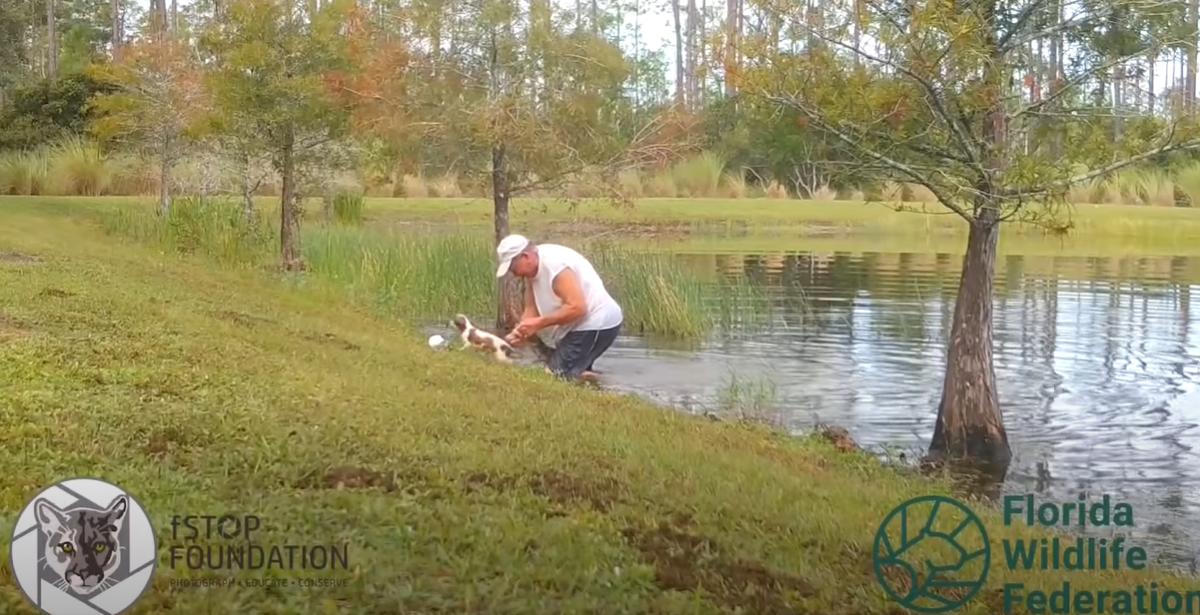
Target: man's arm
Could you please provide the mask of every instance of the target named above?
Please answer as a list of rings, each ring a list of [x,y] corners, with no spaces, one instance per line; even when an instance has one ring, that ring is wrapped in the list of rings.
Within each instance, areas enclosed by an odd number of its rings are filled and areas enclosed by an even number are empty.
[[[552,283],[552,290],[562,303],[561,307],[550,314],[537,318],[537,326],[539,330],[548,327],[573,322],[583,317],[587,311],[586,303],[578,279],[573,270],[565,267],[554,279]]]
[[[533,289],[533,285],[531,280],[523,280],[524,292],[524,306],[521,320],[527,320],[535,318],[539,316]]]

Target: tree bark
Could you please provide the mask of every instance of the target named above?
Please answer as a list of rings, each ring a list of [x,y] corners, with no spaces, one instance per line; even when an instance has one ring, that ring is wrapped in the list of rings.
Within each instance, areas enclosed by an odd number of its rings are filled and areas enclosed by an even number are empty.
[[[674,98],[677,105],[683,106],[685,102],[684,97],[684,88],[685,84],[684,75],[684,58],[683,49],[684,43],[682,30],[681,15],[679,0],[671,0],[675,38],[675,69],[676,74],[675,85]]]
[[[58,57],[58,41],[55,8],[55,0],[46,0],[47,55],[47,77],[52,79],[57,77]]]
[[[160,155],[160,160],[159,197],[157,207],[159,215],[166,215],[169,211],[171,203],[171,158],[169,154],[169,149],[173,146],[169,137],[164,137],[163,144],[163,150]]]
[[[152,0],[152,13],[151,17],[152,23],[152,30],[157,40],[161,40],[165,33],[168,18],[167,15],[166,0]]]
[[[327,180],[323,183],[322,190],[322,204],[323,216],[326,223],[331,222],[334,216],[334,196],[333,181]]]
[[[997,180],[1004,172],[1006,164],[1005,154],[1009,147],[1008,116],[1004,101],[1005,85],[1009,78],[1009,68],[993,34],[991,42],[991,61],[984,76],[989,105],[980,130],[987,154],[984,172],[977,181],[973,215],[969,220],[969,233],[952,323],[941,402],[929,453],[932,458],[983,469],[986,474],[1000,478],[1006,473],[1011,456],[998,399],[992,347],[993,299],[996,254],[1000,229],[1000,204],[996,196]],[[984,14],[985,22],[995,16]]]
[[[967,247],[954,311],[943,391],[934,433],[929,452],[932,457],[945,460],[966,461],[996,469],[1007,468],[1011,455],[999,405],[993,358],[992,339],[992,299],[999,228],[995,215],[983,215],[970,225]]]
[[[502,239],[509,235],[510,179],[508,175],[505,143],[499,143],[492,147],[492,173],[494,236],[495,245],[499,244]],[[497,280],[497,304],[496,327],[498,331],[506,333],[512,330],[519,321],[523,310],[523,289],[519,279],[509,274]]]
[[[1197,43],[1194,39],[1185,45],[1186,51],[1186,67],[1184,101],[1186,113],[1190,115],[1196,113],[1197,64]],[[1189,25],[1189,31],[1194,33],[1200,23],[1200,0],[1188,0],[1187,21]]]
[[[256,187],[251,185],[251,163],[248,156],[243,156],[242,165],[242,180],[241,184],[243,216],[248,226],[256,222],[253,194]]]
[[[119,59],[120,49],[123,37],[123,28],[120,7],[120,0],[111,0],[110,2],[112,39],[111,43],[112,57],[113,61]]]
[[[296,187],[294,151],[295,147],[293,128],[289,126],[285,131],[283,147],[281,148],[280,171],[282,183],[281,194],[281,214],[280,229],[282,266],[285,271],[296,271],[304,269],[299,246],[299,223],[296,210]]]

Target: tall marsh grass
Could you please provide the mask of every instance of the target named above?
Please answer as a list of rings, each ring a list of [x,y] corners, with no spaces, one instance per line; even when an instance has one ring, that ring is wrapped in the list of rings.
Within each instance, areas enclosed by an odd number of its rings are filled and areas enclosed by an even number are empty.
[[[714,413],[719,417],[725,419],[766,424],[773,427],[781,428],[786,425],[786,418],[781,407],[778,386],[771,378],[763,376],[744,376],[731,371],[729,376],[718,390]]]
[[[358,225],[362,223],[364,219],[365,200],[362,194],[353,191],[341,190],[333,197],[333,214],[336,221],[342,224]]]
[[[494,250],[488,234],[436,233],[372,229],[336,224],[306,226],[301,233],[301,249],[310,275],[396,315],[416,322],[444,322],[457,313],[491,315],[495,308]],[[747,328],[761,323],[769,305],[749,280],[712,285],[671,255],[638,252],[597,242],[580,248],[591,259],[625,312],[625,330],[672,338],[695,339],[720,328]],[[278,226],[269,219],[247,220],[238,203],[231,199],[184,199],[177,200],[167,215],[160,217],[149,211],[123,208],[105,214],[106,230],[182,254],[201,254],[228,265],[259,266],[271,263],[278,253]]]
[[[152,196],[158,191],[158,163],[129,153],[107,153],[86,139],[74,137],[36,151],[0,153],[0,194],[67,196]],[[863,201],[863,192],[851,190],[834,191],[827,186],[791,190],[777,177],[748,182],[749,172],[730,164],[715,152],[702,152],[669,165],[652,168],[628,168],[619,172],[611,185],[582,177],[576,182],[567,181],[553,191],[529,195],[545,197],[601,198],[611,196],[614,189],[627,198],[779,199],[796,198],[819,201]],[[1200,207],[1200,162],[1174,171],[1146,168],[1127,169],[1110,177],[1073,188],[1067,199],[1074,204],[1115,204],[1169,207],[1178,205]],[[354,185],[359,193],[371,197],[434,198],[490,198],[488,184],[452,173],[396,173],[379,175],[364,172],[339,174],[337,181],[343,185]],[[884,200],[932,204],[936,200],[926,188],[914,183],[889,182],[873,190]],[[212,169],[204,172],[206,157],[184,157],[172,172],[181,192],[193,192],[190,179],[214,173]],[[223,186],[240,186],[239,165],[220,165],[222,176],[208,182]],[[271,169],[261,169],[267,176],[255,192],[260,196],[279,195],[279,179]]]
[[[310,271],[315,275],[334,282],[388,310],[419,320],[448,321],[455,313],[486,314],[494,312],[495,298],[494,256],[491,246],[485,239],[466,235],[438,235],[409,232],[367,231],[358,228],[331,226],[305,230],[302,248]]]
[[[278,226],[261,216],[249,222],[239,204],[231,200],[184,197],[174,200],[168,214],[162,217],[144,210],[120,207],[105,214],[104,227],[109,234],[121,235],[182,254],[202,255],[226,265],[239,266],[251,266],[261,264],[278,252]]]
[[[49,175],[49,161],[44,152],[8,152],[0,156],[0,194],[31,195],[47,194],[47,182]]]

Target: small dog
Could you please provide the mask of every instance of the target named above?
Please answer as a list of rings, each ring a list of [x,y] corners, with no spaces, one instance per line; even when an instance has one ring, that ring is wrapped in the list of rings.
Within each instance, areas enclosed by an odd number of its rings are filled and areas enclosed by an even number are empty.
[[[474,326],[465,315],[458,314],[452,322],[460,332],[463,343],[463,348],[470,346],[482,352],[490,352],[497,361],[508,363],[512,361],[515,351],[509,343],[500,337],[486,331],[481,330]]]

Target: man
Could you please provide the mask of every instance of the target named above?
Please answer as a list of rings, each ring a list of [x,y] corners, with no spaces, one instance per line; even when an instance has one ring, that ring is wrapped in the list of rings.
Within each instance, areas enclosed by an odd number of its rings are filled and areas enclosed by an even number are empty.
[[[623,310],[610,295],[591,263],[579,253],[564,246],[552,244],[535,245],[522,235],[510,235],[501,241],[497,248],[499,263],[497,279],[508,273],[525,280],[524,310],[521,320],[506,339],[513,345],[518,345],[537,333],[555,350],[548,364],[552,372],[567,378],[594,380],[593,363],[613,344],[623,322]]]

